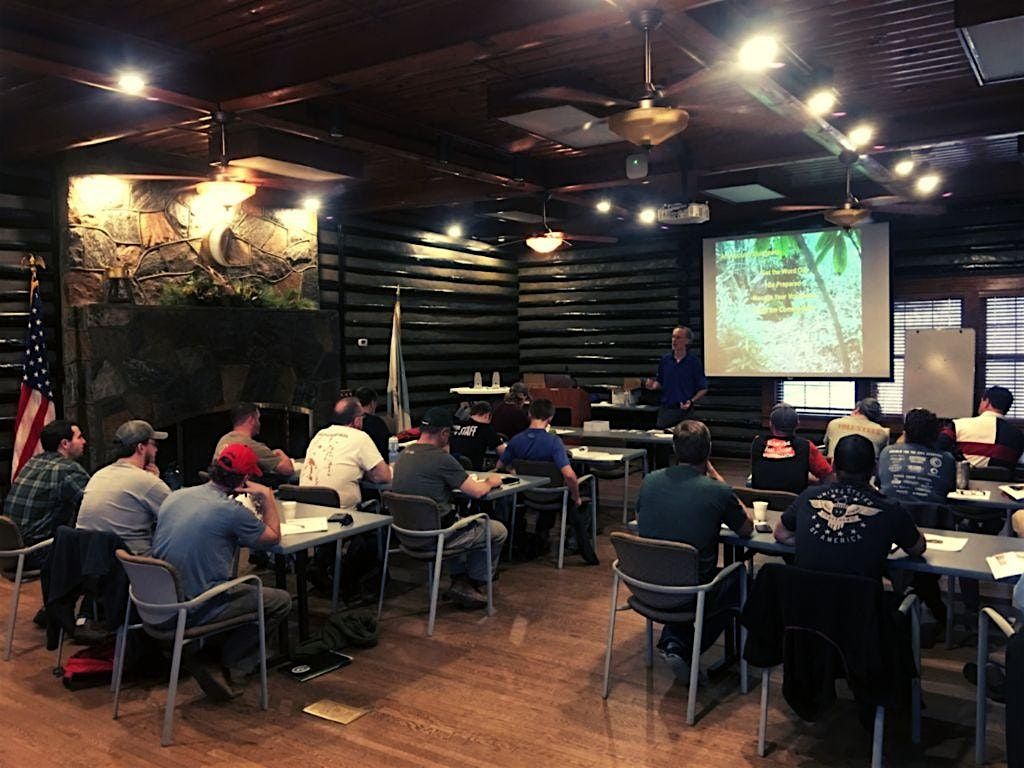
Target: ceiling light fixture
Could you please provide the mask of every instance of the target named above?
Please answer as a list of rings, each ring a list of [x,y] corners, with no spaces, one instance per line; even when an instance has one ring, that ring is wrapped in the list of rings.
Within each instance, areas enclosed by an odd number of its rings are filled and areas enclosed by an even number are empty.
[[[458,223],[453,223],[448,225],[445,231],[447,236],[454,239],[457,239],[462,237],[464,233],[463,227]]]
[[[774,36],[763,34],[758,34],[746,40],[741,46],[738,52],[738,63],[741,68],[748,71],[763,71],[775,65],[779,47],[778,42]]]
[[[927,172],[916,179],[915,188],[918,193],[925,195],[930,194],[936,190],[941,182],[941,178],[937,173],[931,172]]]
[[[847,136],[853,149],[857,149],[868,145],[871,141],[874,135],[874,129],[871,125],[865,124],[860,124],[851,129]]]
[[[612,207],[611,201],[607,199],[602,199],[597,202],[595,206],[596,209],[599,213],[606,214],[610,212]]]
[[[308,197],[303,200],[302,206],[305,210],[313,212],[319,211],[322,202],[317,198],[313,197]]]
[[[838,100],[836,92],[830,88],[821,88],[813,93],[807,100],[806,105],[811,114],[820,117],[824,116],[832,111]]]
[[[205,203],[213,203],[228,208],[239,204],[256,193],[257,189],[255,184],[235,179],[230,174],[226,148],[226,125],[227,115],[222,112],[216,112],[213,116],[215,122],[219,124],[220,132],[221,154],[218,171],[213,180],[201,182],[196,185],[197,194],[202,198]]]
[[[140,95],[146,87],[147,83],[141,75],[135,72],[124,72],[118,77],[117,84],[118,89],[124,93],[131,95]]]
[[[564,242],[564,233],[556,231],[549,231],[544,233],[526,238],[525,242],[528,247],[535,252],[545,254],[550,253],[559,248]]]
[[[897,162],[893,167],[893,171],[896,176],[903,177],[908,177],[915,167],[915,161],[910,158],[906,158]]]
[[[657,218],[657,213],[654,207],[645,207],[638,212],[638,221],[645,225],[651,225],[655,223]]]

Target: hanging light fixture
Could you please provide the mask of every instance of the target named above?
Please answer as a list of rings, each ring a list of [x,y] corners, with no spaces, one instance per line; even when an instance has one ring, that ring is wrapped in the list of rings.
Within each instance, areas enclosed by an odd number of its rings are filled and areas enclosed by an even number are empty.
[[[212,117],[219,125],[220,131],[221,147],[219,169],[213,180],[201,182],[196,185],[197,194],[207,201],[226,207],[232,207],[253,196],[257,190],[256,184],[238,180],[231,177],[226,151],[226,114],[218,111]]]
[[[547,231],[547,232],[529,237],[525,241],[527,246],[535,252],[545,254],[553,252],[561,246],[564,242],[564,233],[556,231]]]

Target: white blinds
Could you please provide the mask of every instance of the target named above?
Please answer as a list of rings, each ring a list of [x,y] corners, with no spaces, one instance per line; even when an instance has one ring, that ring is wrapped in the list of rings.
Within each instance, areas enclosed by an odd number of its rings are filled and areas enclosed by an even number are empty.
[[[1024,418],[1024,296],[1016,297],[995,297],[986,299],[985,351],[986,355],[985,376],[986,388],[995,385],[1006,387],[1014,394],[1015,401],[1009,415],[1015,418]]]

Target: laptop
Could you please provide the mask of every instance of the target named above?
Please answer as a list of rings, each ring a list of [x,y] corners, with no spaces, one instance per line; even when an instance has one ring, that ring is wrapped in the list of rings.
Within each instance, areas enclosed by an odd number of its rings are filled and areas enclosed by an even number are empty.
[[[300,660],[291,660],[281,667],[281,672],[298,682],[304,682],[340,668],[347,666],[353,662],[352,657],[335,651],[328,650],[312,656],[304,657]]]

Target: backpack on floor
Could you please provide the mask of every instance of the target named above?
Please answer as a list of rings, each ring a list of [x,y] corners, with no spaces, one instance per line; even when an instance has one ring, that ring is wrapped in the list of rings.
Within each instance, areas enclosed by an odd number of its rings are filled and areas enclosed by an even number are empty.
[[[82,649],[67,659],[63,666],[63,685],[70,690],[80,690],[93,687],[104,686],[109,686],[112,680],[114,655],[114,648],[113,644],[108,643],[101,646],[89,647]]]

